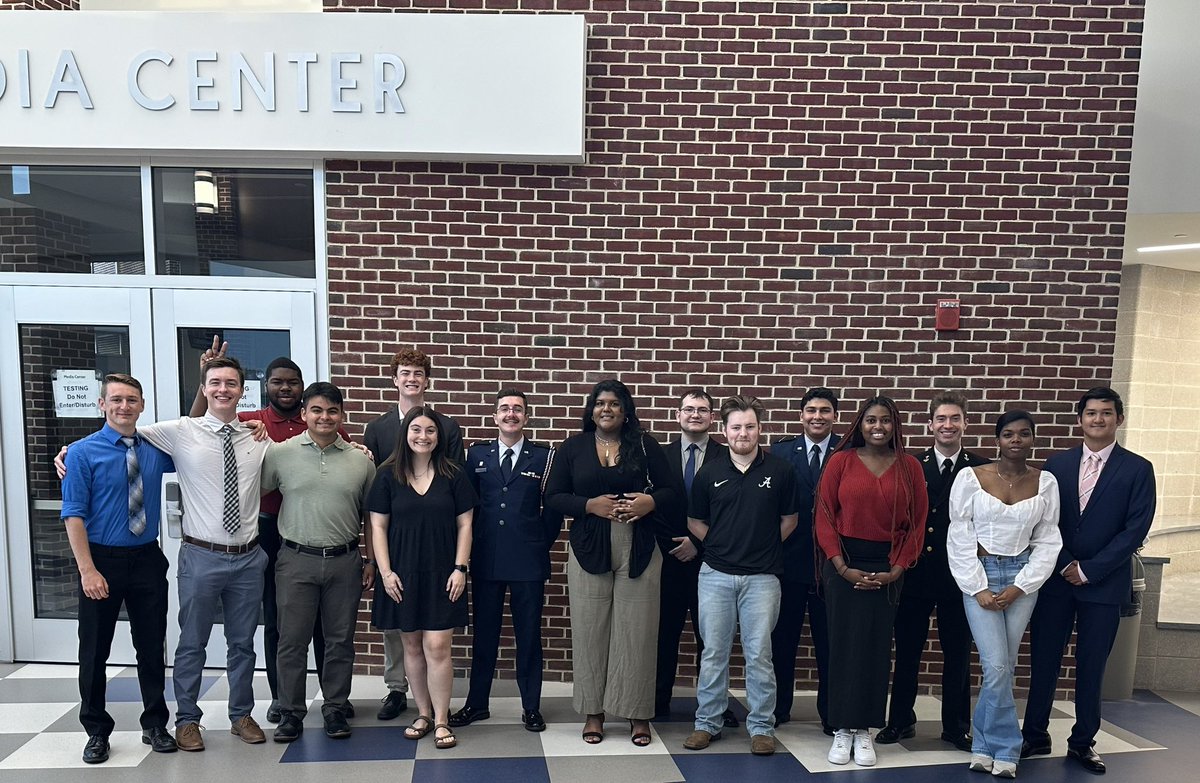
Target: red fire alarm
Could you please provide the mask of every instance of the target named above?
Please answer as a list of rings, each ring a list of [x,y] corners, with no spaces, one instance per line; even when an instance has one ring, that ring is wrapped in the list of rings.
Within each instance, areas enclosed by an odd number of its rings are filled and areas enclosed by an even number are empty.
[[[936,331],[954,331],[959,329],[960,321],[960,300],[956,299],[938,299],[937,304],[935,327]]]

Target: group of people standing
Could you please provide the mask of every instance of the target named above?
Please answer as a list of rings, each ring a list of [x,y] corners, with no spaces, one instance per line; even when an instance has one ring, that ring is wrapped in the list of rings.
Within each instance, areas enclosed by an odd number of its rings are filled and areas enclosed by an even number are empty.
[[[996,421],[996,462],[962,449],[968,405],[959,394],[938,395],[928,407],[933,447],[915,457],[905,453],[900,411],[886,396],[865,402],[843,437],[836,435],[838,396],[818,386],[801,399],[802,435],[764,446],[765,406],[753,397],[732,396],[718,406],[704,388],[687,389],[678,400],[679,438],[662,446],[644,430],[629,390],[617,379],[596,383],[583,406],[579,431],[554,450],[523,435],[531,410],[522,389],[502,388],[495,400],[496,437],[464,450],[459,424],[425,404],[432,362],[417,349],[399,352],[390,366],[399,404],[368,425],[360,448],[344,438],[341,391],[327,383],[303,387],[298,368],[281,358],[267,375],[269,406],[252,431],[237,419],[241,369],[216,345],[204,354],[204,416],[137,428],[141,389],[128,375],[105,379],[105,428],[67,451],[63,515],[81,571],[80,650],[81,718],[89,735],[84,761],[105,761],[113,722],[104,710],[103,669],[121,603],[128,604],[144,699],[143,739],[158,751],[203,749],[195,696],[218,595],[225,610],[232,732],[248,742],[266,741],[251,715],[252,634],[267,581],[272,581],[277,650],[267,649],[275,741],[291,742],[304,730],[304,656],[315,639],[326,735],[348,737],[354,622],[361,591],[374,587],[373,624],[384,633],[386,687],[379,719],[404,713],[410,688],[418,710],[403,736],[453,748],[456,729],[487,718],[506,593],[510,596],[524,728],[543,731],[541,619],[552,546],[569,516],[569,592],[575,710],[584,716],[583,741],[603,742],[609,717],[628,719],[630,740],[640,747],[652,743],[651,720],[670,718],[681,636],[689,611],[701,655],[694,729],[683,747],[702,750],[739,722],[728,708],[729,665],[735,632],[741,630],[752,754],[775,752],[775,727],[791,719],[797,651],[806,615],[818,669],[817,709],[834,764],[875,765],[875,747],[914,736],[918,665],[934,611],[943,653],[942,739],[971,754],[970,769],[1013,778],[1020,758],[1050,752],[1049,713],[1066,643],[1077,628],[1076,721],[1067,754],[1093,773],[1105,768],[1092,746],[1099,727],[1100,682],[1129,580],[1128,560],[1146,536],[1154,511],[1154,476],[1148,462],[1115,444],[1123,403],[1111,388],[1091,389],[1077,406],[1083,445],[1051,457],[1041,471],[1029,464],[1036,427],[1031,413],[1009,410]],[[179,470],[185,510],[179,572],[181,638],[175,663],[176,737],[167,733],[161,662],[166,610],[165,560],[157,548],[157,480],[173,467]],[[450,713],[452,633],[468,624],[467,571],[474,632],[470,692],[460,710]],[[1017,650],[1030,624],[1033,674],[1023,729],[1018,725],[1012,686]],[[970,647],[974,637],[985,676],[971,726]],[[271,523],[277,530],[273,566],[266,550]],[[260,491],[279,491],[279,505],[258,502]],[[718,414],[725,444],[709,437]],[[152,592],[129,587],[139,579],[154,582]]]

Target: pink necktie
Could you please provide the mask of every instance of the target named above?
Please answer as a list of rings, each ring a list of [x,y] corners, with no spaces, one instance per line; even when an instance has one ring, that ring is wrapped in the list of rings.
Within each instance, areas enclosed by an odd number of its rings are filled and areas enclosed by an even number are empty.
[[[1083,475],[1080,480],[1079,489],[1079,499],[1081,512],[1085,509],[1096,485],[1100,472],[1101,462],[1098,456],[1093,454],[1088,457]]]

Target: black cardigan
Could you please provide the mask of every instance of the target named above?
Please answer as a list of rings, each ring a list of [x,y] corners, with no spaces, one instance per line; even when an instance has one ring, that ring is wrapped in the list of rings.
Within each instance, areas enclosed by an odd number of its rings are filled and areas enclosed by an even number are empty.
[[[651,483],[656,507],[655,515],[635,521],[629,578],[639,577],[650,562],[655,545],[656,517],[661,514],[670,515],[679,499],[675,490],[666,456],[659,444],[645,432],[642,439],[646,454],[646,470],[635,474],[624,471],[622,466],[604,467],[597,458],[594,433],[586,432],[567,438],[557,451],[546,489],[546,505],[553,510],[573,518],[569,533],[570,546],[582,568],[590,573],[600,574],[612,571],[612,558],[609,519],[586,513],[587,500],[600,495],[641,492]]]

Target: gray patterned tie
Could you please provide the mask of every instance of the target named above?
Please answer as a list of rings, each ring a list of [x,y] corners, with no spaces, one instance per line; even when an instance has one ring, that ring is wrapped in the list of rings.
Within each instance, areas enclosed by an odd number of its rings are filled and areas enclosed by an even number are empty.
[[[232,440],[234,428],[230,423],[219,429],[223,442],[223,528],[232,536],[240,526],[240,510],[239,506],[237,466]]]
[[[127,449],[126,454],[126,462],[128,489],[128,526],[131,533],[135,536],[140,536],[146,529],[146,515],[144,507],[144,495],[143,484],[136,449],[137,439],[133,437],[121,437],[120,439]]]

